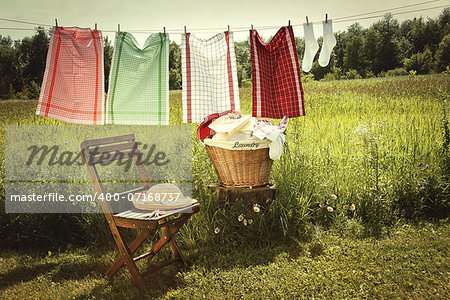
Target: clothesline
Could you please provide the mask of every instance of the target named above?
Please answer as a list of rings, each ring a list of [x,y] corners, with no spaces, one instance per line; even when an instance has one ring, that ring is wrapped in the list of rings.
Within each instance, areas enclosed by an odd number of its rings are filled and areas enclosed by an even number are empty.
[[[388,9],[375,11],[359,14],[335,18],[333,19],[333,23],[353,22],[363,20],[383,17],[385,15],[377,15],[371,16],[372,14],[386,12],[416,6],[427,4],[440,1],[441,0],[430,0],[432,1],[427,1]],[[0,27],[0,30],[25,30],[29,31],[42,30],[50,30],[54,25],[18,20],[4,18],[0,18],[0,21],[13,22],[44,27],[48,27],[48,29],[42,28],[24,28]],[[398,15],[410,13],[420,12],[428,10],[444,8],[450,7],[449,5],[443,5],[426,8],[398,12],[391,15]],[[188,28],[189,32],[213,33],[224,30],[225,28]],[[147,34],[149,33],[160,32],[162,29],[155,29],[151,30],[143,29],[131,29],[126,32]],[[260,31],[277,29],[281,27],[280,25],[270,25],[256,26],[255,24],[254,28]],[[243,26],[239,27],[231,27],[233,32],[245,32],[249,30],[249,26]],[[166,33],[176,34],[180,34],[184,33],[184,30],[174,29],[166,29]],[[118,30],[114,30],[102,30],[102,32],[109,33],[114,33]],[[318,25],[322,24],[322,22],[315,21],[317,22],[308,22],[309,24]],[[303,23],[299,23],[290,25],[295,27],[302,26]]]

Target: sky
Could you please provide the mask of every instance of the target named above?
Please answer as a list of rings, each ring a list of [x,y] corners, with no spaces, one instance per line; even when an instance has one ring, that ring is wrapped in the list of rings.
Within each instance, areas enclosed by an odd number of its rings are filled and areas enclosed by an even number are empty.
[[[416,17],[435,18],[442,12],[443,8],[427,10],[425,9],[440,6],[450,6],[450,0],[369,0],[365,1],[357,0],[248,0],[200,0],[196,1],[180,0],[133,0],[127,1],[119,0],[0,0],[0,18],[11,19],[43,24],[54,25],[56,17],[59,26],[69,27],[73,26],[94,28],[95,22],[103,34],[113,39],[119,23],[122,31],[131,31],[141,45],[151,32],[162,31],[165,26],[171,40],[180,43],[184,25],[191,32],[203,38],[207,38],[221,31],[227,31],[228,24],[234,33],[235,42],[247,39],[251,24],[264,37],[273,36],[280,26],[287,25],[289,20],[294,27],[294,35],[303,37],[303,26],[297,26],[305,22],[307,15],[310,22],[316,22],[314,29],[316,37],[322,36],[322,23],[327,13],[329,19],[336,19],[333,23],[333,31],[342,31],[356,21],[338,22],[338,18],[394,8],[426,2],[426,4],[391,11],[399,22]],[[0,35],[9,36],[14,40],[33,35],[33,25],[15,23],[0,20],[0,28],[30,28],[26,31],[0,29]],[[365,28],[382,18],[381,17],[357,21]],[[417,12],[395,15],[397,13],[413,10]],[[261,26],[270,26],[274,28],[263,30]],[[136,30],[146,30],[146,33],[132,32]],[[383,11],[372,15],[384,15]]]

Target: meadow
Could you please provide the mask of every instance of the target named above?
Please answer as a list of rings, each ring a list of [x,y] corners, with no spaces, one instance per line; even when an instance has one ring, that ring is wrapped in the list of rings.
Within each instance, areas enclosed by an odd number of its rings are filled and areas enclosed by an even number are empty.
[[[6,250],[1,253],[0,298],[9,298],[16,294],[35,298],[68,296],[76,298],[146,297],[189,298],[239,298],[293,297],[318,298],[449,298],[449,212],[450,136],[448,123],[450,75],[435,75],[320,82],[304,81],[306,117],[289,119],[287,139],[282,158],[273,165],[271,179],[278,187],[276,200],[263,206],[256,213],[253,207],[241,201],[223,204],[217,201],[207,186],[218,179],[202,144],[194,139],[196,126],[192,124],[193,154],[193,196],[201,201],[202,209],[180,232],[178,240],[191,262],[191,268],[179,273],[172,268],[147,278],[151,290],[143,294],[135,289],[125,271],[110,283],[101,275],[116,254],[109,231],[101,214],[68,215],[17,215],[4,213],[4,200],[0,206],[0,247]],[[1,143],[4,150],[4,125],[61,125],[65,123],[34,115],[37,101],[0,100]],[[171,124],[181,124],[181,91],[170,93]],[[251,87],[240,89],[241,108],[244,114],[251,113]],[[5,154],[2,150],[0,160],[4,166]],[[4,170],[2,166],[0,179],[4,184]],[[244,215],[245,223],[237,219]],[[0,192],[4,199],[4,188]]]

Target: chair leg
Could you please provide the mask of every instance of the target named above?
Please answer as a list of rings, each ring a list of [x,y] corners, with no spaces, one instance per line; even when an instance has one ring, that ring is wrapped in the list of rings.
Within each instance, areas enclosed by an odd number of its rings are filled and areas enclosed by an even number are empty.
[[[168,242],[172,251],[172,252],[176,257],[180,256],[184,264],[185,260],[180,251],[177,245],[173,239],[173,237],[176,233],[187,221],[191,216],[191,214],[181,217],[170,226],[162,226],[163,236],[155,244],[149,253],[148,260],[150,261],[160,250]]]
[[[187,266],[187,262],[184,256],[181,252],[174,238],[175,237],[172,237],[169,242],[169,246],[175,258],[179,258],[184,266]],[[166,235],[168,234],[169,230],[168,226],[166,226],[162,228],[163,234]]]
[[[150,234],[152,232],[149,230],[143,230],[143,232],[130,244],[129,249],[130,254],[132,254],[137,250]],[[111,277],[124,265],[125,261],[123,257],[121,256],[107,271],[105,274]]]
[[[123,260],[129,271],[133,280],[138,287],[145,290],[145,285],[137,267],[132,258],[130,250],[123,241],[123,240],[115,224],[110,224],[110,228],[117,246],[120,252],[121,256],[118,260]]]

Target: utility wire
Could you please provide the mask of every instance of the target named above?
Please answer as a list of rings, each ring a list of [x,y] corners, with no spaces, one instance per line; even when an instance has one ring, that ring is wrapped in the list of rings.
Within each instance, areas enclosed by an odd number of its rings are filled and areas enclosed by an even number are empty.
[[[433,0],[409,5],[366,13],[331,19],[335,23],[351,22],[375,18],[383,17],[384,15],[367,16],[376,13],[387,12],[404,8],[427,4],[440,1],[441,0]],[[48,27],[48,29],[42,28],[22,28],[0,27],[0,30],[15,30],[38,31],[50,30],[53,26],[53,25],[17,20],[2,18],[0,18],[0,21],[4,21],[13,22],[32,25],[36,25],[42,27]],[[398,15],[417,12],[447,7],[450,7],[449,5],[443,5],[426,8],[392,13],[393,16]],[[189,30],[204,33],[215,33],[223,30],[226,28],[188,28]],[[138,29],[136,30],[128,30],[126,32],[147,34],[149,33],[162,31],[160,29],[154,30],[144,30]],[[265,26],[255,26],[259,31],[266,30],[277,29],[282,26],[267,25]],[[249,30],[248,26],[244,27],[236,27],[232,28],[232,32],[245,32]],[[166,33],[179,34],[185,33],[184,31],[166,29]],[[102,30],[102,32],[111,33],[117,32],[117,30]],[[316,24],[314,25],[322,24],[322,22],[309,22],[309,24]],[[292,26],[300,26],[303,24],[292,24]],[[360,17],[362,16],[366,16],[368,17]]]
[[[339,20],[357,17],[369,15],[377,13],[386,12],[400,9],[412,7],[416,6],[423,5],[435,2],[439,2],[441,0],[432,0],[430,1],[422,2],[414,4],[407,5],[393,8],[375,11],[354,15],[344,17],[334,18],[333,21],[337,21]]]
[[[26,21],[16,20],[12,19],[0,18],[1,21],[5,21],[19,23],[31,25],[44,26],[48,27],[52,27],[52,25],[37,23],[30,22]]]

